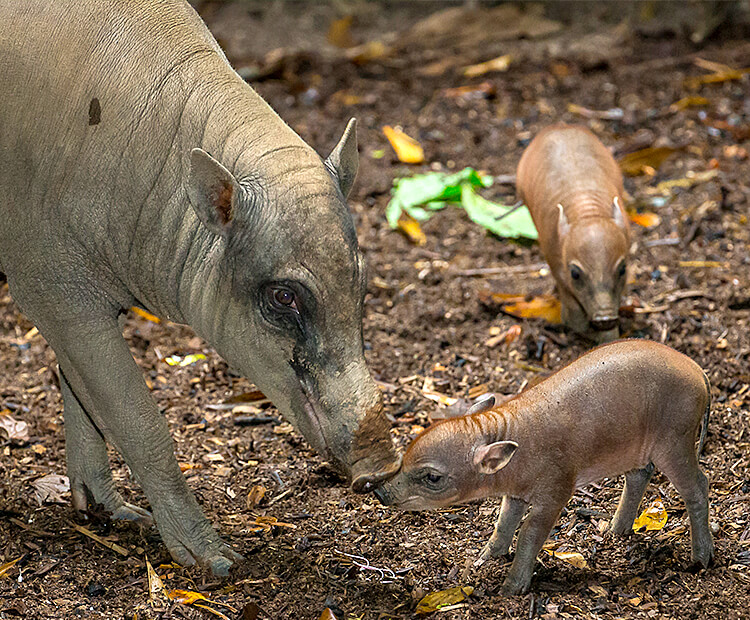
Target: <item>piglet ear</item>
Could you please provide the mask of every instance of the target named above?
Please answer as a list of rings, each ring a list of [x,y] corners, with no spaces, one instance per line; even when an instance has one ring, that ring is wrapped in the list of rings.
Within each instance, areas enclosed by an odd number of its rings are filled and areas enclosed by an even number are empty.
[[[623,210],[620,205],[618,196],[615,196],[613,200],[613,217],[615,222],[617,226],[623,229],[627,227],[627,226],[623,212]]]
[[[338,182],[339,186],[344,197],[348,197],[357,175],[358,169],[358,152],[357,148],[356,119],[352,118],[349,122],[343,135],[328,157],[325,161],[326,165]]]
[[[241,188],[233,175],[220,163],[200,148],[196,148],[191,151],[190,166],[190,176],[187,186],[187,192],[190,203],[201,221],[212,233],[225,236],[235,216],[236,205]]]
[[[495,406],[496,400],[494,394],[489,393],[479,396],[467,410],[465,415],[469,415],[490,410]]]
[[[518,443],[511,441],[501,441],[490,444],[481,445],[474,450],[473,460],[474,464],[480,474],[493,474],[507,465],[518,447]]]
[[[559,217],[558,222],[558,237],[561,239],[567,236],[570,230],[570,226],[564,212],[563,206],[560,204],[558,204]]]

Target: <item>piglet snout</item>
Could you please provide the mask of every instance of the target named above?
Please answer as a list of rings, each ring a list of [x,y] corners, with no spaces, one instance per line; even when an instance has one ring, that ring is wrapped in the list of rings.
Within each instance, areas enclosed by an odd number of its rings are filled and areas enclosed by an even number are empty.
[[[605,331],[609,330],[613,328],[617,325],[618,321],[618,316],[607,313],[602,315],[595,315],[590,321],[593,328],[599,331]]]

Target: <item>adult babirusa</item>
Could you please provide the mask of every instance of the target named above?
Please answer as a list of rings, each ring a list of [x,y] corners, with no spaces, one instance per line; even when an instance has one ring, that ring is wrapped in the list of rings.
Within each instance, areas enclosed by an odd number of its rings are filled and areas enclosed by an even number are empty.
[[[6,273],[13,297],[55,350],[59,364],[65,417],[66,453],[74,506],[84,510],[89,500],[101,504],[116,517],[151,522],[151,514],[123,501],[111,478],[105,441],[117,448],[144,490],[165,543],[178,563],[198,562],[224,574],[237,556],[219,539],[188,488],[176,462],[168,429],[121,335],[118,319],[129,306],[139,305],[170,321],[189,324],[234,367],[251,379],[316,448],[350,474],[355,490],[372,488],[395,473],[399,465],[382,408],[382,398],[366,366],[363,353],[362,320],[365,273],[346,199],[357,172],[356,132],[353,120],[327,160],[322,159],[235,73],[195,11],[183,0],[99,0],[48,2],[2,0],[0,10],[5,27],[0,35],[0,206],[5,224],[0,230],[0,269]]]

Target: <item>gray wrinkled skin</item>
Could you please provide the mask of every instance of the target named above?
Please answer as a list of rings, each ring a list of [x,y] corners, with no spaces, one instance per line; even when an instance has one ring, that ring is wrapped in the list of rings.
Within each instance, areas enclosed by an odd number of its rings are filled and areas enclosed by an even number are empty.
[[[375,486],[399,468],[379,394],[364,362],[361,323],[365,278],[362,259],[345,199],[358,169],[354,123],[325,162],[288,127],[233,71],[213,38],[186,1],[93,0],[56,2],[1,0],[0,51],[0,264],[16,301],[53,347],[59,363],[66,424],[66,450],[74,507],[85,510],[88,501],[100,503],[116,517],[150,523],[149,512],[125,503],[112,482],[105,441],[120,451],[147,496],[161,534],[174,559],[183,564],[200,563],[223,575],[238,556],[220,540],[188,489],[174,456],[171,437],[121,334],[117,317],[134,304],[172,321],[189,324],[231,364],[257,384],[316,449],[351,474],[356,490]]]

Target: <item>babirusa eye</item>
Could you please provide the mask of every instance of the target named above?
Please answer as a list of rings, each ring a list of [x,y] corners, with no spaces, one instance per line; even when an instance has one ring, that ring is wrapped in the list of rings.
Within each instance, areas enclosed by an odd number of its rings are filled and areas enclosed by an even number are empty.
[[[278,311],[289,311],[298,312],[298,308],[297,297],[294,291],[287,287],[278,285],[273,285],[268,287],[267,292],[271,307]]]
[[[570,273],[571,277],[574,281],[577,281],[581,279],[582,273],[581,269],[576,265],[571,265],[570,269]]]

